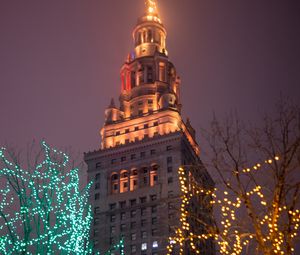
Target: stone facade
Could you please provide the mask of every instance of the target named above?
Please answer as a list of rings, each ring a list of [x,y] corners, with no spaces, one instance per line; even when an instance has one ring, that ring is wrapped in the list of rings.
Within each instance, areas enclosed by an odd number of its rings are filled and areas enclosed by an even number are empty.
[[[173,64],[169,61],[166,48],[166,31],[158,16],[155,1],[148,0],[146,13],[140,18],[133,32],[135,48],[121,69],[121,79],[122,83],[119,108],[112,100],[105,112],[105,123],[100,132],[102,138],[100,151],[85,153],[85,161],[88,166],[88,181],[95,181],[91,194],[91,202],[94,212],[94,220],[91,234],[97,249],[102,253],[123,237],[125,242],[125,254],[166,254],[166,247],[168,243],[168,238],[179,224],[181,190],[177,171],[180,166],[191,165],[196,167],[193,173],[195,180],[213,187],[213,182],[199,159],[200,150],[195,138],[195,132],[188,120],[185,124],[181,116],[180,89],[180,81]],[[213,244],[205,244],[207,255],[214,254]],[[199,223],[194,223],[195,234],[200,231]],[[203,210],[201,204],[194,204],[197,211]],[[185,254],[189,254],[189,249],[187,245]],[[211,213],[210,208],[207,213]]]

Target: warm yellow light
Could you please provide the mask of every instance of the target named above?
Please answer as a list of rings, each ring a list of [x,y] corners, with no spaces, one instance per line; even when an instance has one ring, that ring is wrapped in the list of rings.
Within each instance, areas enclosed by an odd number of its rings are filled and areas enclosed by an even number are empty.
[[[153,13],[154,12],[154,8],[150,6],[148,9],[149,14],[150,13]]]

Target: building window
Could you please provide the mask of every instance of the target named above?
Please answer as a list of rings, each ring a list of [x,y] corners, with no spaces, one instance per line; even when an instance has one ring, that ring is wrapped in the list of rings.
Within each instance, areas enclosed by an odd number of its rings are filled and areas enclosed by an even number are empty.
[[[116,159],[112,159],[111,162],[111,164],[114,164],[118,161]]]
[[[100,207],[98,206],[97,205],[94,209],[94,214],[99,214],[100,212]]]
[[[172,157],[167,157],[167,162],[168,164],[172,163]]]
[[[111,193],[114,194],[118,193],[118,183],[119,185],[118,178],[118,174],[114,173],[113,175],[112,173],[111,180]]]
[[[100,219],[96,217],[95,219],[94,217],[94,225],[98,225],[100,223]]]
[[[126,224],[121,224],[120,227],[120,231],[123,232],[126,230]]]
[[[130,190],[132,191],[137,189],[138,187],[138,176],[137,169],[133,169],[132,171],[131,169],[130,182]]]
[[[116,217],[113,213],[110,217],[110,222],[115,222],[116,221]]]
[[[173,191],[168,191],[168,198],[169,198],[174,196]]]
[[[141,237],[142,239],[146,239],[147,237],[147,232],[146,231],[142,231],[141,233]]]
[[[153,214],[154,213],[157,213],[157,206],[152,206],[151,210]]]
[[[112,187],[112,192],[113,194],[118,193],[118,184],[116,183],[114,183]]]
[[[144,124],[144,127],[145,129],[149,127],[149,125],[148,124]]]
[[[100,189],[100,183],[95,183],[95,190],[96,190]]]
[[[156,150],[154,149],[153,148],[150,152],[151,155],[155,155],[156,154]]]
[[[125,220],[126,218],[126,213],[125,212],[121,212],[120,217],[121,220]]]
[[[136,210],[132,210],[131,213],[131,217],[135,217],[136,215]]]
[[[157,195],[155,194],[156,195],[151,195],[150,197],[152,202],[153,201],[157,200]]]
[[[131,253],[136,253],[136,249],[137,251],[136,246],[136,245],[131,245]]]
[[[153,126],[158,126],[158,122],[154,122]]]
[[[152,246],[154,248],[158,248],[158,242],[157,241],[153,241]]]
[[[172,146],[170,145],[169,144],[166,148],[167,152],[168,151],[172,150]]]
[[[131,160],[137,159],[136,158],[136,154],[131,154]]]
[[[116,134],[116,136],[120,135],[120,131],[117,131]]]
[[[130,229],[135,229],[136,227],[136,222],[131,222],[130,227],[132,228]]]
[[[146,197],[141,197],[140,200],[141,205],[142,203],[146,203],[147,199]]]
[[[158,224],[157,223],[157,219],[158,218],[154,217],[152,219],[152,225]]]
[[[137,233],[132,233],[131,235],[131,239],[132,241],[136,240],[137,235],[135,234]]]
[[[147,222],[146,219],[142,219],[141,221],[141,225],[142,227],[146,226]]]
[[[121,157],[121,162],[127,161],[126,160],[126,156],[122,156],[124,157]]]
[[[143,110],[139,110],[138,113],[139,115],[143,115]]]
[[[137,126],[133,128],[135,129],[133,130],[138,131],[139,129],[139,127]]]
[[[141,106],[143,105],[143,101],[138,101],[138,105]]]
[[[145,216],[147,213],[147,209],[145,208],[141,208],[141,216]]]
[[[173,182],[173,177],[169,177],[168,180],[168,184],[174,183]]]
[[[129,129],[125,129],[125,133],[129,133],[130,130]]]
[[[120,181],[120,193],[123,193],[128,191],[128,185],[129,177],[128,172],[127,170],[123,170],[122,172],[121,170]]]
[[[141,248],[142,252],[143,251],[147,250],[147,243],[142,243]]]
[[[153,100],[152,99],[148,99],[148,104],[151,105],[153,104]]]
[[[96,168],[101,168],[101,162],[97,162],[99,163],[96,163]]]
[[[173,203],[169,202],[168,205],[168,209],[171,209],[169,210],[174,209],[174,207]]]
[[[158,168],[158,164],[157,166],[156,164],[152,166],[150,173],[150,186],[153,186],[157,184],[158,180],[158,174],[157,172]]]
[[[131,201],[130,199],[130,204],[131,206],[135,206],[137,203],[136,199],[132,199]]]
[[[168,166],[167,169],[168,173],[174,172],[173,171],[173,167],[172,166]]]
[[[152,83],[153,81],[153,68],[149,66],[147,69],[147,81],[148,83]]]
[[[96,200],[99,200],[100,198],[100,193],[96,193],[94,196],[95,201]]]
[[[111,203],[113,204],[109,204],[109,209],[112,210],[116,209],[117,208],[117,204],[115,203]]]
[[[110,230],[110,234],[113,235],[116,233],[116,227],[115,226],[111,226]]]
[[[144,158],[146,156],[146,152],[141,152],[140,154],[141,158]]]
[[[123,209],[126,207],[126,201],[122,201],[120,203],[119,201],[119,206],[122,210]]]
[[[99,230],[98,229],[94,229],[94,237],[100,236],[99,235]]]

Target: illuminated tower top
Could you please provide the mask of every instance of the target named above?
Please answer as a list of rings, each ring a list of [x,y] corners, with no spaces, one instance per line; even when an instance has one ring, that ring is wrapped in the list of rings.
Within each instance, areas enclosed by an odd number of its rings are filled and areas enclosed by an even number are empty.
[[[174,65],[169,59],[166,47],[166,42],[167,32],[160,19],[158,13],[157,3],[153,0],[146,0],[146,11],[138,20],[137,24],[133,30],[133,37],[134,47],[132,51],[128,56],[120,71],[121,81],[120,106],[118,107],[112,102],[105,112],[105,124],[101,131],[102,140],[101,149],[110,148],[142,140],[146,138],[151,138],[157,135],[164,135],[171,132],[184,131],[187,137],[190,137],[190,143],[195,145],[195,149],[198,154],[199,150],[194,139],[194,132],[190,132],[190,123],[185,124],[182,120],[181,115],[180,88],[181,82]]]
[[[155,1],[153,0],[146,0],[145,4],[146,2],[146,5],[148,14],[157,14],[157,5]]]

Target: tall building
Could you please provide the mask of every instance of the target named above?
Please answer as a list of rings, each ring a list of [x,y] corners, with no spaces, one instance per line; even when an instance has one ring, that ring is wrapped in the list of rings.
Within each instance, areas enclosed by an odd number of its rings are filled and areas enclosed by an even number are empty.
[[[101,131],[101,147],[98,151],[85,153],[85,161],[88,166],[88,181],[95,181],[91,196],[94,213],[94,221],[91,235],[97,249],[101,252],[107,251],[113,244],[124,238],[125,244],[125,254],[145,254],[150,255],[167,254],[168,237],[172,235],[179,223],[180,213],[180,200],[181,190],[177,171],[180,166],[192,165],[194,170],[189,172],[195,180],[209,186],[213,186],[213,182],[200,160],[199,156],[200,150],[195,138],[195,131],[188,120],[184,122],[181,115],[180,80],[173,63],[169,60],[166,45],[166,30],[158,15],[156,4],[154,0],[146,0],[146,13],[139,18],[136,26],[133,31],[134,49],[128,56],[121,69],[121,92],[118,107],[113,100],[105,111],[105,123]],[[207,250],[206,255],[214,254],[212,242],[198,244]],[[201,233],[201,225],[195,220],[191,219],[191,223],[194,233]],[[192,209],[197,213],[204,212],[203,206],[196,202]],[[193,254],[186,244],[185,254]],[[208,208],[205,214],[210,214],[212,210]]]

